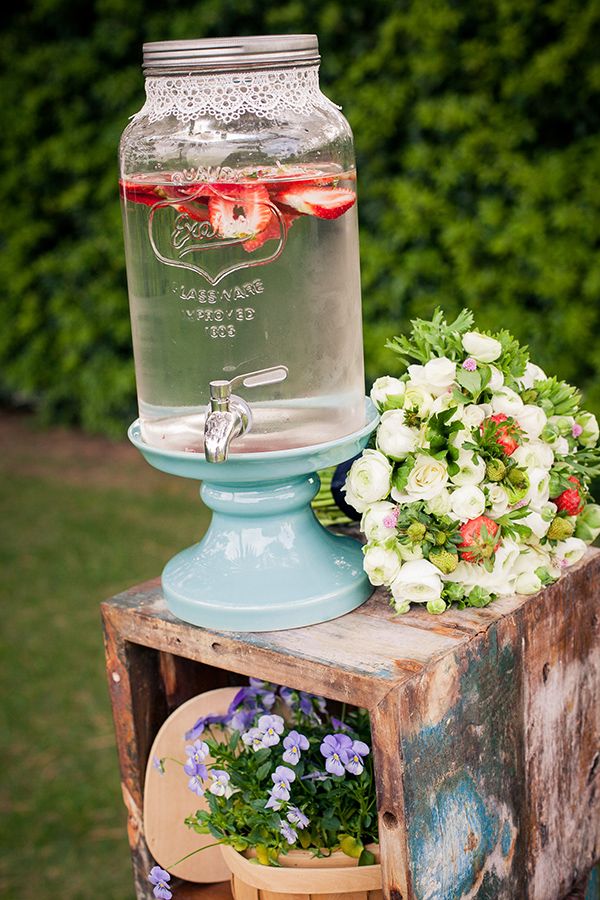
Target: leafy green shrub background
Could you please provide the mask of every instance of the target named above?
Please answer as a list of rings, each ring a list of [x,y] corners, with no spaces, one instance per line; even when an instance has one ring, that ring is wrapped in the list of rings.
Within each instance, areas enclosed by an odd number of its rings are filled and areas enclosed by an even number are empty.
[[[428,316],[438,303],[451,315],[467,303],[483,328],[507,327],[531,346],[536,362],[585,388],[589,406],[600,412],[599,342],[600,236],[600,5],[587,0],[410,0],[398,4],[385,0],[285,0],[256,4],[248,0],[204,0],[186,5],[170,0],[98,0],[92,5],[70,0],[39,0],[23,4],[8,16],[0,41],[2,116],[0,202],[1,282],[4,296],[0,308],[0,387],[5,399],[34,402],[47,420],[79,422],[87,429],[120,435],[134,413],[134,388],[117,183],[116,149],[122,127],[142,103],[141,41],[218,35],[310,31],[319,35],[323,57],[322,83],[327,94],[342,105],[355,133],[359,169],[366,358],[369,379],[393,370],[394,358],[382,345],[414,315]]]

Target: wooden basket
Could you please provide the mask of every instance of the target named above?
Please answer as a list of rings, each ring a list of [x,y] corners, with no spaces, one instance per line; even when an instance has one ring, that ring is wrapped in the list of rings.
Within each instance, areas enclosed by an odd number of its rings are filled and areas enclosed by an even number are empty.
[[[280,858],[281,868],[258,865],[225,844],[222,849],[225,861],[231,872],[231,887],[235,900],[314,900],[383,900],[381,868],[379,864],[358,867],[357,861],[340,852],[326,858],[317,859],[308,851],[295,850]]]

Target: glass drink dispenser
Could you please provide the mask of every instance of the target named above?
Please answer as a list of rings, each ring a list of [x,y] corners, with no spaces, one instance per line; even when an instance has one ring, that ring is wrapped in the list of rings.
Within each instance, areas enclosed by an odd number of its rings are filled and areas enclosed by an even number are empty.
[[[205,539],[171,560],[163,574],[163,590],[173,613],[195,624],[238,630],[282,628],[325,620],[357,606],[370,592],[362,571],[360,546],[351,539],[332,536],[317,524],[308,505],[319,487],[314,470],[346,460],[365,445],[377,419],[364,394],[356,187],[352,134],[340,110],[319,90],[317,38],[311,34],[150,43],[143,46],[147,101],[123,132],[120,148],[120,184],[139,412],[129,436],[151,464],[165,471],[203,481],[202,497],[215,514]]]
[[[242,374],[284,366],[288,372],[282,380],[255,385],[248,394],[253,416],[245,432],[232,439],[225,455],[295,448],[332,440],[357,430],[365,421],[356,189],[352,133],[342,113],[319,90],[317,37],[295,35],[156,43],[144,45],[147,101],[123,133],[120,151],[120,181],[141,432],[148,445],[202,453],[210,381],[233,379]]]

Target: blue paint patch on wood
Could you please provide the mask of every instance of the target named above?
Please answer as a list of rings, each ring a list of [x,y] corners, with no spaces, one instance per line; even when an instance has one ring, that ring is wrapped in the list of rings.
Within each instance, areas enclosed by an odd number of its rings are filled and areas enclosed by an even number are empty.
[[[585,900],[600,900],[600,863],[594,867],[591,873],[585,896]]]
[[[517,839],[525,794],[522,743],[522,695],[517,656],[521,651],[518,641],[499,648],[495,628],[491,628],[464,651],[458,650],[455,670],[430,671],[409,688],[409,707],[420,706],[418,720],[431,720],[435,706],[439,720],[402,739],[405,779],[405,797],[409,852],[414,875],[414,896],[420,900],[479,900],[524,897],[524,864],[515,858],[524,852]]]

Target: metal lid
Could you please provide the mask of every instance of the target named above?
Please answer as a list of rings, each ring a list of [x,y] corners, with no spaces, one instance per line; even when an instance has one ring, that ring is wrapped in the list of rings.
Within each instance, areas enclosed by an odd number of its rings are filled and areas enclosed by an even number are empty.
[[[267,35],[258,36],[214,38],[182,41],[151,42],[143,44],[143,67],[145,74],[152,74],[213,72],[314,65],[320,61],[317,35]]]

